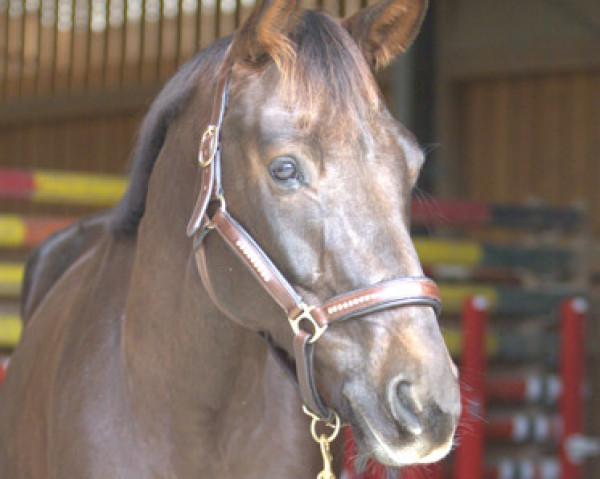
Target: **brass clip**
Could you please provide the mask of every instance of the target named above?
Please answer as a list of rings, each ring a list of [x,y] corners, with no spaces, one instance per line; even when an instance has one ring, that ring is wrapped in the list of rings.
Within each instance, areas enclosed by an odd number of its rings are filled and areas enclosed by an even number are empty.
[[[324,434],[320,436],[319,441],[323,462],[323,467],[322,471],[318,474],[317,479],[336,479],[336,478],[331,468],[332,456],[330,452],[330,443],[327,437]]]
[[[330,443],[335,440],[339,433],[341,425],[339,415],[333,411],[335,422],[334,424],[324,421],[310,411],[303,405],[303,411],[312,418],[311,427],[311,434],[313,438],[320,446],[323,462],[323,470],[318,474],[317,479],[336,479],[334,474],[331,468],[331,464],[333,459],[330,450]],[[318,422],[324,422],[325,426],[334,430],[328,437],[326,434],[317,435],[316,426]]]

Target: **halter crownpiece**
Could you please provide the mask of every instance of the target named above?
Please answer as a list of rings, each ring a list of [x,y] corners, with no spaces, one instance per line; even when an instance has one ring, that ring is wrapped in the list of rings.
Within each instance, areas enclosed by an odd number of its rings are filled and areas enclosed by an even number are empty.
[[[339,422],[338,414],[324,404],[317,390],[314,375],[314,349],[317,342],[332,324],[381,310],[404,306],[420,306],[431,307],[438,316],[442,307],[438,287],[431,279],[424,277],[400,277],[336,296],[321,304],[308,304],[295,290],[267,255],[247,232],[227,211],[224,194],[221,184],[221,159],[220,132],[227,104],[231,63],[228,52],[220,73],[210,122],[201,140],[199,149],[200,179],[200,190],[187,230],[189,236],[196,235],[196,245],[195,258],[200,277],[213,302],[223,311],[213,290],[206,262],[204,239],[210,231],[215,230],[272,298],[284,311],[294,335],[293,352],[296,372],[291,374],[298,389],[303,403],[314,420],[324,421],[327,425]],[[325,466],[324,473],[327,466],[328,442],[316,437],[321,446]],[[217,207],[209,214],[206,209],[212,200]],[[273,350],[280,350],[271,344]]]

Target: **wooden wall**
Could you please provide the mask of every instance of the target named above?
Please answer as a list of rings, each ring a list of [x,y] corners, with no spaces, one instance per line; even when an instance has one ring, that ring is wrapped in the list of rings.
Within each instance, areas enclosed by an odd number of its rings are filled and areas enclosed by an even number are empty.
[[[35,97],[113,89],[142,84],[160,84],[199,49],[208,45],[218,38],[231,34],[252,10],[255,0],[102,0],[96,3],[89,0],[0,0],[0,99]],[[319,7],[340,16],[345,16],[368,4],[370,0],[306,0],[301,3],[307,7]]]
[[[151,101],[166,80],[199,49],[232,32],[247,17],[255,2],[251,0],[216,1],[206,0],[111,0],[92,3],[87,0],[0,0],[0,166],[27,169],[42,169],[126,174],[129,155],[133,147],[139,122]],[[368,4],[370,0],[304,0],[303,6],[321,8],[340,16],[346,16]],[[2,201],[0,211],[7,212],[80,214],[82,209],[71,206],[51,206]]]
[[[0,0],[0,167],[70,169],[79,171],[124,173],[139,121],[151,101],[166,80],[199,49],[234,31],[254,7],[254,0],[109,0],[93,3],[86,0]],[[370,0],[304,0],[302,6],[322,8],[338,16],[349,15],[368,4]]]
[[[436,61],[436,131],[440,146],[435,156],[438,195],[499,202],[536,200],[553,205],[569,205],[584,201],[594,214],[595,229],[600,235],[600,191],[594,184],[600,180],[598,139],[600,135],[600,19],[600,3],[596,0],[575,0],[568,2],[549,0],[498,0],[487,2],[476,0],[447,0],[434,3],[437,24]]]
[[[513,202],[542,201],[550,205],[567,206],[578,203],[586,204],[593,216],[596,227],[600,233],[600,70],[571,72],[506,76],[468,80],[460,83],[458,101],[462,106],[459,147],[462,152],[460,160],[461,180],[461,192],[471,199],[495,202]]]

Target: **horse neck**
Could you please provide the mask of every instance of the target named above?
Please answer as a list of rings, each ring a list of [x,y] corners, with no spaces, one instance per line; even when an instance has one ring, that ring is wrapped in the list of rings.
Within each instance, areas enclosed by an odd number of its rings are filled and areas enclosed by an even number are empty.
[[[167,140],[153,172],[145,215],[139,230],[134,264],[123,329],[124,354],[127,382],[133,408],[141,423],[150,425],[168,435],[185,431],[197,443],[214,432],[215,424],[224,416],[229,415],[243,402],[254,401],[260,406],[262,392],[259,386],[264,373],[266,352],[260,338],[223,316],[211,301],[201,284],[193,257],[193,240],[185,235],[186,224],[195,196],[194,179],[197,175],[195,162],[181,159],[182,140],[176,133]],[[191,159],[195,153],[190,145]]]

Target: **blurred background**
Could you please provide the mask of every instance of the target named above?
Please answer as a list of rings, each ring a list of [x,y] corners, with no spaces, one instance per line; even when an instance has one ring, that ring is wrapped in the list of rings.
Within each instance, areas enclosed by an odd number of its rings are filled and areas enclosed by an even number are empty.
[[[600,429],[597,303],[600,262],[600,6],[599,0],[433,0],[419,39],[407,54],[377,76],[391,111],[416,134],[429,156],[414,197],[413,219],[416,244],[428,274],[440,282],[446,307],[441,322],[451,351],[462,364],[468,412],[461,435],[468,459],[452,458],[442,466],[416,470],[417,477],[578,479],[600,477],[597,473]],[[81,216],[113,203],[125,188],[127,167],[141,117],[163,83],[199,49],[234,31],[253,6],[254,0],[0,0],[0,297],[0,344],[7,357],[20,335],[18,297],[23,260],[45,235]],[[321,8],[343,18],[369,3],[365,0],[308,0],[303,6]]]

